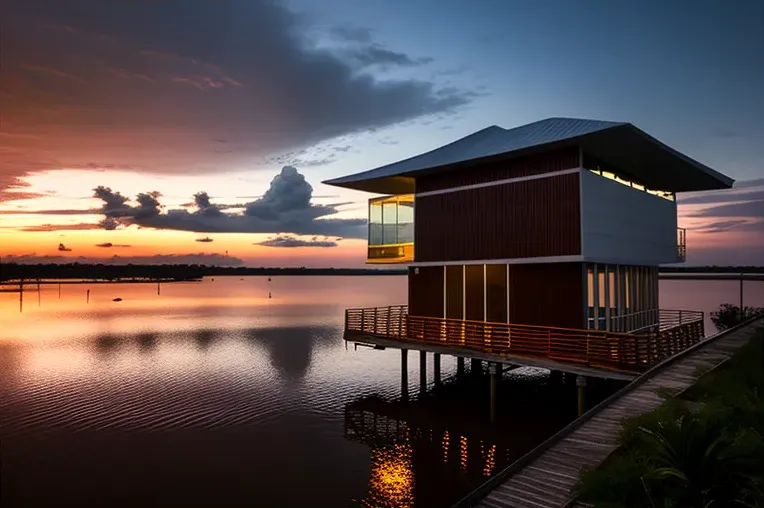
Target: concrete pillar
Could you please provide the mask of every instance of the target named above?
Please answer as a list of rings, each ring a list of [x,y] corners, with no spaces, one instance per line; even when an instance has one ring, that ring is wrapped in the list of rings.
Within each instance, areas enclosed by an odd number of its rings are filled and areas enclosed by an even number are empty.
[[[463,376],[465,372],[465,359],[462,357],[457,357],[457,366],[456,373],[457,377],[463,377]]]
[[[427,353],[423,349],[420,353],[420,392],[426,392],[427,386]]]
[[[490,385],[490,422],[494,424],[496,417],[497,395],[499,382],[501,377],[501,365],[497,363],[493,362],[489,363]]]
[[[434,383],[437,388],[441,385],[441,355],[438,353],[434,353],[433,357],[434,369]]]
[[[482,374],[482,361],[478,359],[471,359],[471,374],[475,375]]]
[[[578,416],[583,415],[586,410],[585,405],[585,391],[587,382],[586,381],[586,377],[578,374],[576,378],[577,394],[578,412]]]
[[[401,349],[401,395],[402,399],[407,400],[408,398],[408,361],[407,363],[408,355],[408,349]]]

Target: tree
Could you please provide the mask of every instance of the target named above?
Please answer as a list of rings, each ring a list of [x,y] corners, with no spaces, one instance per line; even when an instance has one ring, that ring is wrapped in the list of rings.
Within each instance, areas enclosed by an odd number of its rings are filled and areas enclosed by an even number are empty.
[[[711,319],[716,328],[720,332],[733,327],[745,321],[760,315],[764,314],[764,308],[752,307],[743,306],[742,313],[740,307],[728,303],[720,304],[719,310],[711,313]]]

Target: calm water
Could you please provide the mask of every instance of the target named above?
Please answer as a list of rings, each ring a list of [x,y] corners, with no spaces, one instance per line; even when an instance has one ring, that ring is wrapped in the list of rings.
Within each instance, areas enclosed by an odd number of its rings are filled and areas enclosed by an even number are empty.
[[[51,285],[25,294],[23,313],[19,312],[18,294],[0,292],[0,448],[3,506],[101,506],[113,504],[151,506],[447,506],[575,417],[575,387],[570,383],[551,387],[544,377],[507,373],[502,383],[498,424],[488,424],[487,378],[473,373],[419,398],[419,355],[409,356],[409,404],[400,400],[400,352],[346,348],[341,334],[345,307],[394,305],[406,301],[405,277],[275,277],[208,279],[200,283],[163,285],[159,296],[155,284],[65,285]],[[661,282],[662,307],[713,310],[721,301],[738,302],[736,282]],[[764,306],[764,283],[746,285],[746,304]],[[617,387],[603,382],[591,387],[591,404]],[[454,375],[455,359],[443,357],[443,378]],[[429,358],[428,387],[433,385],[432,362]]]

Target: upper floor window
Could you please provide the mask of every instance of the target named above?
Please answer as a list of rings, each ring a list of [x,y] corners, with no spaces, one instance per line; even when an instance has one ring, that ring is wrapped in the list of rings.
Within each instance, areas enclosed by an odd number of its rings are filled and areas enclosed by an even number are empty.
[[[638,190],[647,192],[648,193],[671,201],[675,201],[675,194],[672,192],[648,189],[643,185],[631,181],[623,178],[611,172],[598,169],[589,169],[590,172],[594,173]]]

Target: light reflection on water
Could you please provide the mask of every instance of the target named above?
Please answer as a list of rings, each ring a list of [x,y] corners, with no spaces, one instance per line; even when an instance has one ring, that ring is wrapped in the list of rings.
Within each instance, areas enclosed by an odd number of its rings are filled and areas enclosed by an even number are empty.
[[[402,277],[275,277],[217,278],[199,283],[163,284],[159,296],[153,284],[60,285],[48,285],[24,295],[24,311],[20,314],[17,293],[0,293],[0,425],[4,506],[101,505],[115,499],[134,504],[261,506],[439,506],[455,500],[572,418],[571,388],[561,397],[539,388],[540,382],[522,383],[507,374],[499,426],[487,425],[485,379],[447,388],[429,399],[407,405],[396,400],[400,392],[400,356],[397,350],[346,349],[341,332],[345,307],[396,305],[406,301],[406,280]],[[736,301],[736,283],[704,282],[662,282],[661,295],[666,307],[712,310],[722,301]],[[409,393],[418,393],[418,361],[409,361]],[[749,305],[764,305],[763,285],[748,289]],[[444,379],[455,372],[454,360],[443,358]],[[429,383],[434,382],[429,358]]]

